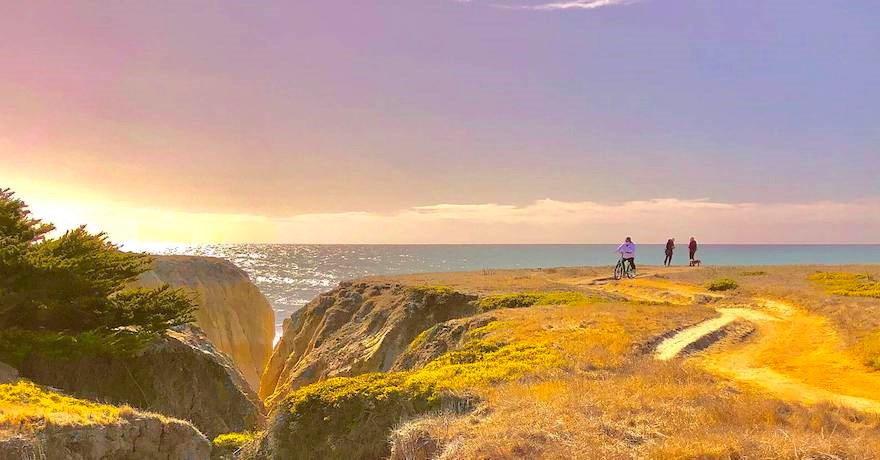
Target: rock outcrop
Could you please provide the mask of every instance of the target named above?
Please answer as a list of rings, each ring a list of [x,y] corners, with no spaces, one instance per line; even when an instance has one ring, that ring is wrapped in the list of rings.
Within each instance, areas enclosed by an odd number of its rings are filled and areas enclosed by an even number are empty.
[[[173,287],[189,289],[194,295],[199,307],[196,313],[196,323],[218,349],[231,357],[253,389],[258,389],[261,374],[271,354],[274,337],[274,314],[269,302],[249,279],[246,273],[227,260],[210,257],[188,256],[158,256],[152,270],[141,275],[135,286],[154,287],[167,283]]]
[[[47,425],[31,432],[13,434],[0,432],[0,459],[88,460],[97,459],[139,460],[156,459],[179,460],[209,460],[212,446],[206,437],[188,423],[156,415],[135,412],[124,416],[117,422],[110,424],[96,424],[83,426]]]
[[[472,304],[476,297],[459,293],[443,287],[412,287],[388,284],[342,283],[337,289],[319,296],[285,322],[283,334],[262,377],[259,394],[271,402],[271,395],[298,388],[313,382],[337,376],[348,376],[391,369],[397,358],[421,332],[437,323],[474,314],[477,308]]]
[[[10,383],[18,380],[19,376],[18,370],[4,363],[0,362],[0,384]]]
[[[155,459],[208,460],[211,449],[208,439],[189,423],[160,415],[138,411],[126,406],[114,406],[67,396],[24,380],[0,385],[0,459],[34,459],[77,459]]]
[[[40,384],[57,388],[77,397],[131,406],[190,421],[205,434],[212,438],[220,433],[250,430],[261,425],[264,417],[263,405],[228,356],[218,351],[196,326],[182,326],[165,333],[134,357],[103,356],[84,356],[73,358],[52,358],[36,355],[26,357],[19,368],[22,376]]]

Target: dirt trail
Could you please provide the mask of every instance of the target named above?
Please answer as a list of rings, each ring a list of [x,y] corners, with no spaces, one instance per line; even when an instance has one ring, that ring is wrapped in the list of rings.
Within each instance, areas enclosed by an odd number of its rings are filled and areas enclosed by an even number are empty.
[[[762,298],[754,298],[745,305],[731,305],[724,297],[705,292],[699,287],[678,284],[659,279],[635,280],[600,286],[604,290],[624,295],[637,300],[673,300],[677,303],[698,300],[700,296],[713,295],[719,316],[682,330],[659,344],[655,351],[655,358],[662,360],[669,360],[678,356],[690,346],[738,320],[747,321],[756,328],[752,339],[741,343],[719,345],[708,351],[692,357],[692,361],[712,373],[762,389],[781,399],[811,404],[825,402],[864,411],[880,413],[880,373],[872,372],[847,352],[845,345],[828,319],[779,300]]]
[[[778,319],[765,313],[745,308],[719,308],[720,317],[708,320],[686,329],[665,340],[659,344],[655,351],[655,357],[660,360],[668,360],[676,357],[685,349],[702,338],[711,334],[740,319],[756,321],[778,321]]]

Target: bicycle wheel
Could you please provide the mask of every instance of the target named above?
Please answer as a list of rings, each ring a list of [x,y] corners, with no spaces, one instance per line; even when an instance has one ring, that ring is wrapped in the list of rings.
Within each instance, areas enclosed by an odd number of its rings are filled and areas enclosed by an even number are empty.
[[[632,279],[636,277],[636,270],[632,263],[623,263],[626,267],[626,274],[627,278]]]
[[[619,261],[614,270],[614,272],[613,276],[615,280],[620,280],[622,277],[624,273],[624,267],[622,263],[620,262]]]

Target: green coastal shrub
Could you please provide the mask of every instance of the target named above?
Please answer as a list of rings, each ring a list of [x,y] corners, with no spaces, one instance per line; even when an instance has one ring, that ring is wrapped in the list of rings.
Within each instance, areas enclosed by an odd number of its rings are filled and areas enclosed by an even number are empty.
[[[580,303],[597,301],[598,299],[579,292],[565,291],[560,292],[540,293],[525,293],[494,295],[481,298],[478,302],[478,306],[482,312],[501,308],[522,308],[537,305],[556,305]]]
[[[739,286],[735,280],[727,278],[721,278],[706,283],[705,286],[708,290],[713,291],[726,291],[735,289]]]
[[[379,458],[387,455],[388,446],[386,440],[391,429],[401,420],[452,405],[459,407],[468,405],[469,397],[456,396],[467,389],[484,387],[500,382],[513,380],[541,368],[562,367],[565,362],[558,350],[550,343],[517,341],[512,343],[473,338],[460,349],[442,355],[422,368],[412,371],[364,374],[352,377],[338,377],[306,386],[290,393],[283,399],[289,414],[283,439],[295,444],[290,446],[291,452],[308,452],[316,458]]]
[[[419,385],[409,382],[407,373],[372,373],[351,377],[334,378],[307,386],[293,392],[285,400],[290,415],[282,434],[280,454],[305,458],[303,452],[316,458],[381,458],[387,455],[387,436],[393,426],[406,417],[435,410],[440,407],[439,391],[431,385]]]
[[[876,281],[869,274],[856,274],[841,272],[820,272],[809,276],[808,279],[824,286],[833,295],[861,297],[869,297],[880,298],[880,281]]]
[[[86,356],[133,356],[150,342],[154,336],[146,334],[139,334],[128,331],[122,331],[100,332],[90,331],[74,334],[52,331],[34,331],[13,328],[0,331],[0,361],[18,367],[29,355],[34,354],[57,360],[73,360]]]
[[[227,433],[221,434],[215,437],[212,442],[214,448],[224,450],[230,452],[235,452],[245,445],[254,441],[256,437],[256,434],[252,432],[235,432],[231,433]]]
[[[425,295],[451,295],[457,293],[454,289],[448,286],[440,285],[425,285],[421,286],[417,286],[410,288],[415,292]]]
[[[765,271],[745,271],[740,273],[743,276],[763,276],[767,274]]]

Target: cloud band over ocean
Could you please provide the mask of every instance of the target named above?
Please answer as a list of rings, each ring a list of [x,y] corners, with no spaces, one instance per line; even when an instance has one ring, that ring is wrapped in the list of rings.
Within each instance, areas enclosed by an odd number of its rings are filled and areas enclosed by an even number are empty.
[[[605,243],[618,241],[628,234],[642,242],[663,242],[669,237],[683,239],[695,234],[704,242],[735,243],[878,243],[880,232],[880,197],[845,202],[821,201],[802,203],[731,203],[700,199],[658,198],[616,203],[543,199],[522,205],[497,203],[471,204],[438,204],[413,207],[385,213],[362,211],[300,214],[285,217],[242,214],[205,213],[173,211],[95,203],[31,201],[35,214],[58,224],[62,230],[86,222],[91,229],[109,232],[114,241],[188,243],[478,243]]]

